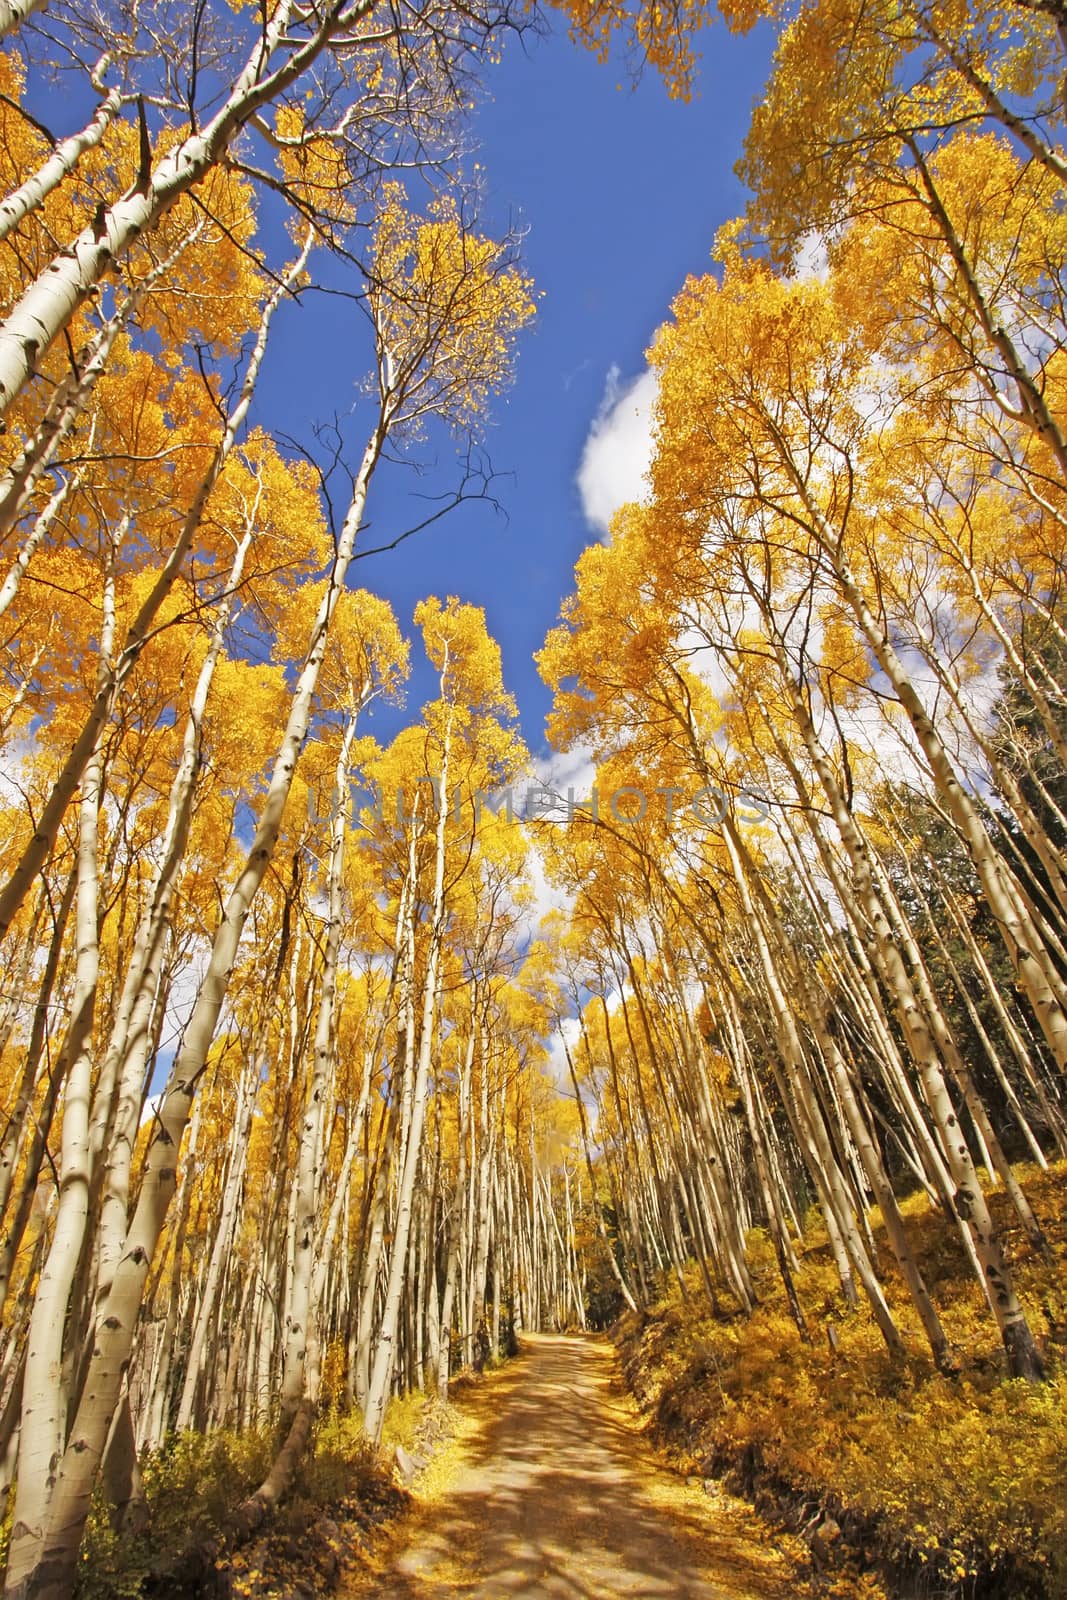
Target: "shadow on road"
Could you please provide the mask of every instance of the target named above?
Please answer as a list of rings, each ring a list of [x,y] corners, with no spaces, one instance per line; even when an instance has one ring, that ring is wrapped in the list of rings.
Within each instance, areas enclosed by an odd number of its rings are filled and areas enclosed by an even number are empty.
[[[668,1600],[785,1600],[798,1594],[784,1559],[765,1543],[739,1537],[736,1525],[718,1528],[714,1509],[667,1472],[650,1455],[614,1387],[614,1357],[607,1345],[588,1339],[540,1336],[527,1340],[521,1357],[476,1397],[481,1427],[465,1451],[465,1465],[448,1494],[423,1508],[411,1530],[411,1541],[386,1578],[360,1592],[392,1600],[434,1600],[448,1594],[483,1600]]]

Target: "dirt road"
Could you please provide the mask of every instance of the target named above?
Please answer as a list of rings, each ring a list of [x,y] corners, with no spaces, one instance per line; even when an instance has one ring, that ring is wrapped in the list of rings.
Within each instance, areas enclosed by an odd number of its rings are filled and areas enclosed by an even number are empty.
[[[631,1406],[620,1390],[610,1346],[593,1340],[541,1336],[527,1340],[521,1358],[479,1385],[469,1404],[458,1446],[395,1539],[379,1573],[348,1588],[347,1595],[390,1600],[436,1600],[459,1595],[475,1600],[795,1600],[804,1593],[787,1560],[755,1519],[730,1500],[710,1495],[665,1470],[644,1444]]]

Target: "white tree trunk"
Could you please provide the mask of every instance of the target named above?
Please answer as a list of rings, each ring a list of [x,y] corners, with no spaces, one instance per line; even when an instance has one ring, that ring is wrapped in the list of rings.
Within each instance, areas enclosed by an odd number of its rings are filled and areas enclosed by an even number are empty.
[[[0,40],[14,32],[34,13],[43,8],[46,0],[0,0]]]
[[[116,87],[104,97],[90,121],[79,131],[61,141],[36,171],[29,175],[21,185],[0,202],[0,244],[33,211],[39,207],[47,197],[75,168],[83,155],[98,145],[123,103],[123,96]],[[0,38],[3,34],[2,10],[0,6]]]
[[[89,1200],[90,1168],[89,1122],[92,1073],[90,1043],[99,968],[98,923],[99,891],[98,838],[104,779],[102,734],[85,770],[80,807],[76,912],[77,967],[70,1022],[56,1071],[61,1082],[65,1076],[59,1201],[54,1234],[39,1280],[29,1327],[21,1418],[18,1474],[4,1592],[16,1592],[40,1553],[56,1468],[64,1445],[67,1397],[62,1379],[63,1343],[68,1303],[83,1248]],[[108,674],[115,621],[113,575],[107,574],[98,676]]]
[[[313,239],[309,229],[300,256],[276,287],[261,315],[257,336],[236,403],[228,416],[208,470],[198,486],[174,544],[129,629],[124,647],[98,686],[92,707],[34,827],[33,834],[0,894],[0,934],[2,938],[51,849],[67,809],[100,733],[141,653],[151,627],[182,566],[198,530],[206,504],[232,452],[249,409],[265,352],[273,313],[301,273]]]
[[[288,1428],[304,1395],[305,1358],[311,1323],[319,1311],[312,1300],[323,1140],[324,1103],[334,1063],[338,964],[342,929],[342,868],[348,821],[349,759],[357,721],[355,708],[345,719],[335,770],[327,877],[328,917],[324,946],[323,969],[310,1078],[299,1140],[296,1176],[296,1225],[284,1341],[281,1410],[282,1427]]]
[[[286,729],[276,758],[249,854],[228,898],[202,982],[158,1111],[138,1201],[110,1291],[97,1312],[94,1343],[83,1390],[53,1491],[43,1550],[27,1591],[36,1600],[63,1600],[68,1592],[97,1471],[129,1358],[147,1273],[175,1187],[177,1154],[199,1081],[218,1024],[244,924],[270,862],[307,729],[331,620],[349,567],[369,485],[388,430],[388,417],[383,413],[366,447],[339,537],[331,577],[312,628],[307,657],[296,684]]]
[[[92,289],[125,254],[135,240],[150,231],[172,205],[207,175],[251,117],[309,69],[338,33],[371,11],[371,0],[331,0],[310,34],[298,44],[285,42],[298,7],[291,0],[280,0],[261,32],[222,107],[202,129],[188,135],[149,172],[139,174],[132,188],[98,213],[93,222],[65,247],[28,287],[0,326],[0,417],[4,417],[35,371],[37,362],[67,326]],[[284,57],[272,70],[270,64],[281,50]]]
[[[411,1116],[398,1189],[397,1211],[383,1314],[378,1333],[364,1415],[367,1433],[375,1443],[380,1439],[393,1368],[399,1312],[404,1281],[416,1174],[420,1158],[437,1000],[437,993],[445,908],[444,881],[450,764],[451,712],[445,726],[437,795],[437,816],[434,889],[430,909],[430,938],[424,986],[417,1065],[413,1087]],[[441,685],[443,689],[448,660],[447,647]]]

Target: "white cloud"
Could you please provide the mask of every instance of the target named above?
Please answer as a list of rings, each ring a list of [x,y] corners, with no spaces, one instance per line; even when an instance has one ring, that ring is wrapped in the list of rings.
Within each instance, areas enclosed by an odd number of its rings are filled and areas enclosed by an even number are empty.
[[[559,1089],[573,1099],[573,1085],[566,1057],[568,1049],[573,1062],[580,1040],[580,1023],[577,1016],[568,1016],[563,1018],[560,1026],[554,1029],[544,1042],[548,1053],[546,1070]]]
[[[586,746],[579,745],[569,752],[544,751],[533,758],[527,771],[512,787],[514,817],[518,824],[526,820],[529,796],[540,790],[538,816],[558,826],[566,826],[569,803],[577,807],[587,801],[595,782],[595,765]],[[532,899],[522,905],[522,921],[531,940],[540,936],[544,919],[554,912],[570,913],[574,900],[574,893],[548,879],[543,855],[538,845],[536,826],[526,831],[529,850],[526,866],[526,885],[532,892]],[[557,797],[556,804],[550,801],[549,796]]]
[[[587,437],[577,475],[577,484],[586,520],[603,535],[607,535],[613,514],[625,503],[648,498],[648,474],[653,454],[653,411],[657,389],[655,375],[648,369],[634,379],[623,381],[617,366],[610,368],[601,405]]]
[[[678,652],[685,657],[685,665],[692,674],[706,683],[720,702],[727,702],[734,696],[733,682],[723,665],[721,655],[707,640],[702,632],[695,627],[687,626],[680,631],[677,641]],[[741,611],[750,602],[744,600],[741,607]],[[737,624],[738,629],[747,624],[743,621]]]
[[[815,231],[809,231],[801,240],[796,254],[792,276],[796,282],[825,281],[829,276],[828,242],[825,236]]]
[[[147,1097],[140,1116],[139,1127],[143,1128],[148,1123],[152,1121],[162,1106],[164,1095],[162,1091]]]
[[[11,737],[0,751],[0,798],[5,806],[20,810],[25,804],[24,787],[26,783],[29,763],[36,749],[36,739],[31,731]]]
[[[595,781],[596,768],[591,746],[579,741],[569,751],[546,751],[534,758],[535,780],[565,800],[572,789],[575,805],[587,800]]]
[[[568,916],[573,908],[575,897],[570,890],[549,880],[546,872],[544,858],[534,838],[529,840],[529,852],[526,863],[526,876],[533,900],[522,908],[530,938],[536,938],[542,933],[544,920],[556,911]]]

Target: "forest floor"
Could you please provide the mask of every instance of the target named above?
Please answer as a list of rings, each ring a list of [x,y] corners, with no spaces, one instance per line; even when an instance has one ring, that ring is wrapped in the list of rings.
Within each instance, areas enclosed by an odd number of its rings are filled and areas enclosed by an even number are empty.
[[[343,1600],[440,1600],[449,1595],[476,1600],[625,1600],[799,1600],[809,1592],[796,1566],[797,1541],[778,1537],[745,1505],[702,1481],[671,1473],[643,1436],[638,1412],[622,1383],[611,1345],[590,1337],[526,1336],[520,1357],[464,1391],[456,1434],[415,1483],[415,1507],[386,1533],[366,1570],[346,1577]]]

